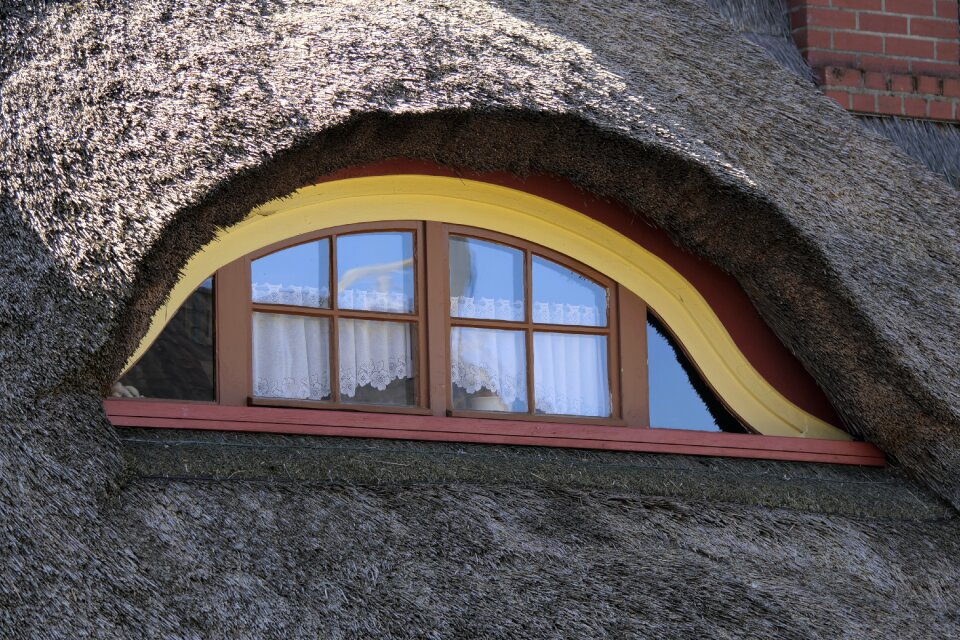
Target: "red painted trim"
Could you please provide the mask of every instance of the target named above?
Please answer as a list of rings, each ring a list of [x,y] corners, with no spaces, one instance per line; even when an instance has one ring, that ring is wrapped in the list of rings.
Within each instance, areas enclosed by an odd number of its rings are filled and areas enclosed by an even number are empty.
[[[527,192],[561,204],[596,219],[633,240],[665,261],[685,277],[705,298],[742,352],[761,375],[794,404],[832,425],[840,427],[842,422],[828,399],[813,378],[760,317],[752,303],[735,279],[714,265],[678,248],[664,232],[657,228],[641,213],[631,211],[623,204],[601,200],[560,178],[540,175],[523,178],[506,172],[480,172],[452,168],[425,161],[405,159],[395,159],[347,169],[317,179],[318,183],[348,178],[403,174],[437,175],[481,181]]]
[[[785,460],[873,466],[885,465],[883,453],[869,443],[740,434],[710,433],[662,429],[638,429],[554,423],[372,413],[255,407],[233,407],[207,404],[108,399],[103,403],[108,416],[114,426],[237,431],[272,433],[521,445]]]

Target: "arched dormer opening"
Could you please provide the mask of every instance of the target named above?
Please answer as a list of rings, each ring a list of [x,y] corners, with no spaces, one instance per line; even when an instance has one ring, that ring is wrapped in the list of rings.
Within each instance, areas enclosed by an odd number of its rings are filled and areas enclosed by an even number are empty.
[[[675,249],[664,236],[613,205],[594,201],[570,188],[553,199],[501,184],[436,175],[348,175],[325,181],[259,207],[192,258],[129,364],[140,361],[163,331],[165,320],[197,291],[213,293],[209,388],[205,399],[188,409],[192,426],[320,433],[678,451],[773,457],[871,463],[883,459],[868,445],[850,442],[821,391],[760,320],[740,289],[717,269]],[[687,379],[708,420],[667,423],[671,405],[657,389],[667,366]],[[115,423],[170,426],[170,403],[108,402]],[[278,364],[280,352],[290,353],[297,364]],[[652,358],[652,346],[673,356]],[[366,427],[356,425],[357,416],[367,412]],[[746,432],[705,434],[699,430]]]

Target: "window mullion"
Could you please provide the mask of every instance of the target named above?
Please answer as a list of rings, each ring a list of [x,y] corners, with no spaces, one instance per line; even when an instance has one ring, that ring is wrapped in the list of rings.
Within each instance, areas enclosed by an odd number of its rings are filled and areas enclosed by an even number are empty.
[[[426,311],[422,320],[426,323],[427,337],[427,360],[425,369],[429,379],[429,406],[434,416],[444,416],[450,408],[449,382],[450,368],[448,363],[450,339],[450,327],[449,264],[447,234],[444,224],[428,220],[425,224],[425,236],[422,254],[425,259],[426,298],[421,303],[425,305]]]
[[[330,279],[331,299],[330,304],[332,311],[330,333],[330,349],[331,399],[334,404],[341,403],[340,390],[339,359],[340,355],[339,342],[339,289],[337,259],[337,235],[330,235]]]
[[[528,397],[528,413],[532,415],[536,414],[534,386],[534,365],[532,301],[533,292],[532,285],[532,252],[528,249],[524,249],[524,299],[526,328],[525,332],[526,360],[527,369],[526,373]]]

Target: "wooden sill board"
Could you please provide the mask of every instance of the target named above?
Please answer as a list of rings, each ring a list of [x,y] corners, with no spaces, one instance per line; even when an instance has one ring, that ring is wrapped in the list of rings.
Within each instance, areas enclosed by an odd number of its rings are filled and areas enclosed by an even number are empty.
[[[674,430],[580,425],[556,423],[322,410],[264,407],[236,407],[211,404],[144,400],[106,399],[104,404],[107,415],[114,426],[236,431],[306,435],[397,439],[576,448],[622,451],[751,458],[873,466],[884,466],[884,454],[871,444],[863,442]]]

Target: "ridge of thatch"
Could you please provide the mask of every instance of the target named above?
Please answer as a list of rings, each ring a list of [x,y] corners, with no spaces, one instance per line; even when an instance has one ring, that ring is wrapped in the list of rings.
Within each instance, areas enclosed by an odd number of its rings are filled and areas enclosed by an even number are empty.
[[[0,624],[13,637],[195,637],[273,623],[280,632],[326,628],[332,636],[408,628],[485,632],[467,619],[474,594],[474,624],[491,624],[489,615],[518,611],[502,634],[550,636],[548,597],[577,613],[555,617],[568,629],[712,635],[837,636],[865,637],[881,626],[919,636],[921,629],[955,630],[956,527],[953,523],[866,522],[841,516],[784,516],[768,508],[734,508],[587,492],[438,488],[418,493],[398,488],[329,490],[125,480],[119,443],[103,414],[99,395],[117,373],[188,256],[259,203],[288,193],[340,168],[398,156],[425,159],[457,167],[555,175],[642,212],[679,243],[735,275],[767,322],[819,381],[847,422],[947,499],[960,506],[960,353],[958,349],[960,194],[873,134],[808,84],[764,58],[723,20],[691,1],[285,3],[259,0],[60,4],[37,1],[3,9],[0,65],[0,242],[5,258],[0,275]],[[542,563],[477,542],[481,530],[497,530],[500,517],[513,520],[503,531],[546,558]],[[576,515],[556,539],[528,514]],[[445,554],[429,541],[458,533],[467,541]],[[449,607],[422,586],[433,579],[453,598]],[[604,536],[581,515],[622,525]],[[671,540],[645,556],[636,539]],[[658,522],[675,512],[690,515],[658,533]],[[577,512],[580,499],[610,511]],[[679,531],[717,544],[684,543]],[[331,512],[329,541],[321,528]],[[374,577],[351,581],[352,570]],[[345,596],[328,607],[330,592]]]

